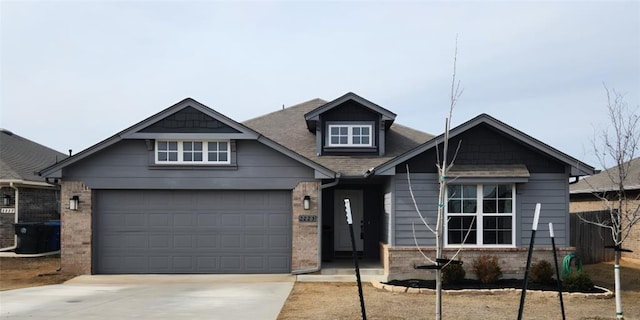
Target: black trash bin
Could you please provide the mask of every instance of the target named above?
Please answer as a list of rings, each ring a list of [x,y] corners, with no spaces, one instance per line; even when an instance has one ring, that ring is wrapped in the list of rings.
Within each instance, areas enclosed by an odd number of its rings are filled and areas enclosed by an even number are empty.
[[[30,223],[18,223],[14,224],[15,232],[17,236],[17,245],[15,251],[18,254],[33,254],[46,252],[49,241],[52,227],[48,226],[41,222],[34,222]]]
[[[59,251],[60,249],[60,235],[61,225],[60,221],[48,221],[50,222],[45,222],[45,226],[47,226],[51,229],[49,231],[50,235],[48,240],[47,251],[51,252],[52,251]]]

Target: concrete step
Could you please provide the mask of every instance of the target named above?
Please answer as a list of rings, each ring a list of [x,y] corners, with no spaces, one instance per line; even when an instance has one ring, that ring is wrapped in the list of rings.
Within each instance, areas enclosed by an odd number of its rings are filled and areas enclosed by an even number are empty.
[[[355,268],[325,268],[321,269],[320,274],[323,275],[350,275],[355,276]],[[359,270],[361,275],[383,275],[385,271],[381,268],[360,268]]]
[[[336,275],[314,274],[305,274],[297,275],[296,281],[303,282],[356,282],[357,280],[354,272],[354,275]],[[388,278],[384,275],[365,275],[361,274],[361,282],[371,282],[373,281],[378,282],[386,282]]]

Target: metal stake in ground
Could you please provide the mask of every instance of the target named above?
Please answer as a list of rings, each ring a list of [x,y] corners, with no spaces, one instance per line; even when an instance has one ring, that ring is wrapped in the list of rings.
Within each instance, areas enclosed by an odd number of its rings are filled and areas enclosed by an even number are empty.
[[[359,294],[361,310],[363,320],[366,320],[366,314],[363,294],[361,281],[359,268],[358,261],[356,245],[353,228],[352,214],[351,212],[350,201],[348,198],[344,200],[346,217],[347,223],[349,227],[352,246],[353,257]]]
[[[522,290],[518,316],[518,320],[521,320],[522,318],[527,287],[528,283],[528,279],[531,259],[534,245],[535,237],[539,220],[540,210],[541,205],[537,202],[535,209],[534,218],[532,228],[532,232],[530,241],[529,245],[528,254],[525,271],[523,288]]]
[[[555,269],[556,269],[557,284],[560,303],[562,315],[562,319],[564,320],[566,319],[565,314],[564,306],[563,302],[562,289],[560,274],[559,268],[558,265],[557,255],[554,237],[553,225],[550,221],[549,226],[550,238],[551,238],[553,253]]]

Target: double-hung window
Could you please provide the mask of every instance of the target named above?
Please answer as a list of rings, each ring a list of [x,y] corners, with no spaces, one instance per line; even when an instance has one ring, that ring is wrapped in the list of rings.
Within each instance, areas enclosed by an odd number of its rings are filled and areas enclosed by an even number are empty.
[[[447,189],[446,224],[447,229],[446,234],[447,245],[458,245],[462,244],[474,246],[515,246],[515,185],[511,184],[450,184]]]
[[[156,164],[200,164],[204,165],[209,164],[230,164],[230,145],[229,141],[191,141],[169,140],[156,140],[156,155],[155,160]]]
[[[362,147],[369,147],[373,145],[372,129],[372,125],[364,124],[332,124],[328,126],[329,131],[328,138],[328,146],[333,147],[353,146]]]

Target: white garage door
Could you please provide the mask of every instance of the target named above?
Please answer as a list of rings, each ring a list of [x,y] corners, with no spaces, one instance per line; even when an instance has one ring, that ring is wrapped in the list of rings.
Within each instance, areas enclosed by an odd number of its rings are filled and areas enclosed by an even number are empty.
[[[105,274],[138,273],[289,273],[291,268],[291,191],[223,191],[189,190],[100,190],[95,192],[94,207],[94,273]]]

